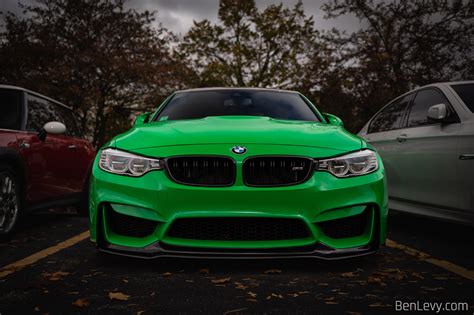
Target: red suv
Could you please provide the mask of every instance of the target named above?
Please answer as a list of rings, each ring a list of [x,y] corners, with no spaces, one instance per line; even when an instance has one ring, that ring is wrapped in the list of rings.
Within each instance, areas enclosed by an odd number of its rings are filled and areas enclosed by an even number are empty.
[[[20,217],[32,210],[51,207],[77,204],[82,206],[80,211],[87,213],[87,203],[88,179],[92,163],[95,155],[95,151],[89,142],[80,138],[81,133],[73,112],[70,108],[52,99],[31,91],[19,87],[0,85],[0,235],[9,234],[16,226]]]

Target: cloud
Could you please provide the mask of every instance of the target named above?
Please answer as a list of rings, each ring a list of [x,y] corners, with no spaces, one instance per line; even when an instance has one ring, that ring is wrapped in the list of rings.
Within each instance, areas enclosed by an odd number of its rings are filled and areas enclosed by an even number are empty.
[[[172,31],[184,35],[193,24],[194,20],[199,21],[207,18],[213,22],[217,21],[217,15],[219,4],[219,0],[131,0],[126,2],[126,6],[138,10],[136,11],[147,10],[157,12],[157,22]],[[353,16],[343,16],[336,19],[327,20],[323,18],[325,14],[319,9],[326,0],[303,0],[303,5],[307,16],[313,15],[316,28],[328,29],[334,27],[343,30],[354,31],[360,27],[358,19]],[[292,7],[297,3],[297,0],[256,0],[257,8],[262,9],[271,4],[283,3],[285,6]],[[18,0],[1,0],[0,7],[0,11],[11,11],[17,14],[21,14],[21,10],[18,6]],[[25,4],[29,4],[34,3],[34,0],[19,0]]]
[[[193,20],[198,21],[204,19],[208,19],[214,22],[217,21],[217,16],[219,5],[219,0],[133,0],[128,3],[129,7],[140,8],[144,8],[150,10],[156,10],[158,13],[158,20],[162,22],[163,26],[175,32],[183,34],[193,25]],[[329,29],[335,27],[342,30],[353,31],[359,28],[360,24],[357,18],[353,16],[344,16],[336,19],[324,20],[324,13],[320,8],[326,0],[302,0],[306,15],[314,17],[316,27],[325,29]],[[282,3],[288,7],[292,7],[296,4],[298,0],[256,0],[257,7],[262,10],[269,5]]]

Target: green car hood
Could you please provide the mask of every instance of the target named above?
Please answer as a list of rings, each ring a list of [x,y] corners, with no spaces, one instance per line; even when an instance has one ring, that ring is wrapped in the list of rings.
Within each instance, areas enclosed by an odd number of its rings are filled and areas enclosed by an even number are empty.
[[[244,116],[220,116],[216,117],[208,117],[201,119],[154,122],[136,126],[115,138],[115,147],[130,150],[154,147],[203,144],[251,144],[294,145],[335,149],[343,151],[360,150],[363,144],[360,138],[348,132],[344,128],[323,123],[281,120],[266,117]]]

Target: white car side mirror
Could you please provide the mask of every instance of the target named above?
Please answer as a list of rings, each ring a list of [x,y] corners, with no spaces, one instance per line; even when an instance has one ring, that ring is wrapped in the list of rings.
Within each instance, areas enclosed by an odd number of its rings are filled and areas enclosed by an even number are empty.
[[[66,131],[66,127],[63,123],[55,121],[53,121],[46,123],[43,127],[43,129],[49,134],[64,134]]]
[[[441,103],[442,104],[437,104],[430,107],[429,106],[428,113],[428,118],[435,121],[440,121],[446,118],[447,116],[447,109],[446,105]]]

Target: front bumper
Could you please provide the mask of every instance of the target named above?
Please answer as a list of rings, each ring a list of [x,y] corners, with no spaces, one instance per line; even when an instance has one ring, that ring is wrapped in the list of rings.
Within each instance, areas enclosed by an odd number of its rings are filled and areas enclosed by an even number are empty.
[[[242,182],[242,178],[238,175],[235,184],[229,187],[201,187],[181,185],[172,181],[164,171],[154,171],[138,178],[134,178],[106,173],[99,169],[96,162],[91,180],[90,211],[91,240],[95,242],[100,250],[123,255],[145,258],[166,257],[226,258],[290,258],[315,257],[325,259],[337,259],[370,254],[386,241],[387,195],[383,165],[379,160],[380,168],[376,172],[358,177],[339,179],[326,172],[315,172],[311,178],[304,183],[292,186],[267,188],[245,186]],[[176,220],[184,218],[272,218],[301,220],[308,229],[308,237],[286,240],[201,240],[170,237],[167,232]],[[147,235],[134,236],[118,234],[112,227],[106,211],[115,211],[123,215],[155,222],[157,226]],[[323,228],[323,223],[348,218],[353,218],[365,211],[370,211],[369,219],[366,227],[361,234],[347,237],[331,237]],[[246,157],[232,156],[236,159],[237,175],[241,173],[241,162]],[[161,152],[142,152],[150,156],[168,156]],[[328,156],[332,154],[319,148],[318,153]],[[309,156],[308,148],[304,148],[300,155]],[[205,148],[206,152],[212,153],[213,149],[219,152],[219,148]],[[297,151],[302,149],[296,147],[291,149],[294,155],[298,155]]]

